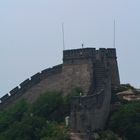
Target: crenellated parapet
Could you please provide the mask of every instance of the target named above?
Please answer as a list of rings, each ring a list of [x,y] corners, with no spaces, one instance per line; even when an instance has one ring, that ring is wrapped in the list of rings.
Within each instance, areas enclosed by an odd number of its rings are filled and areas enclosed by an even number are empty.
[[[77,59],[88,58],[94,58],[96,53],[96,52],[95,48],[87,48],[83,49],[78,49],[68,50],[64,50],[63,54],[63,58],[64,62],[67,60]]]
[[[95,94],[89,95],[80,96],[76,96],[72,97],[71,102],[71,109],[74,111],[78,111],[76,112],[83,110],[81,109],[86,110],[92,110],[94,106],[95,107],[99,107],[99,109],[102,105],[104,96],[104,89],[101,89],[100,91]]]
[[[70,64],[68,63],[71,62],[75,60],[75,61],[84,59],[88,60],[89,59],[93,59],[93,61],[96,59],[103,59],[103,57],[106,58],[116,58],[116,49],[114,48],[101,48],[98,50],[97,48],[97,50],[94,48],[86,48],[82,49],[81,47],[81,49],[65,50],[64,50],[63,54],[63,58],[64,64],[66,63]]]
[[[29,78],[25,80],[16,87],[13,89],[8,93],[2,97],[0,99],[0,107],[3,103],[4,105],[6,101],[7,103],[10,99],[15,98],[15,100],[17,96],[21,96],[22,95],[31,88],[39,83],[41,82],[39,81],[41,81],[47,77],[50,77],[51,76],[62,72],[62,65],[59,65],[55,66],[51,68],[46,69],[38,73],[37,73]]]

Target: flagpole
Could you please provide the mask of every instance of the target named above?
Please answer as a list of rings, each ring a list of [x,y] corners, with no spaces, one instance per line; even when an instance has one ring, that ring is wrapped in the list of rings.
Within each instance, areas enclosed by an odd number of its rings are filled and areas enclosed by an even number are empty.
[[[113,33],[114,31],[113,35],[114,33],[113,43],[113,47],[116,48],[116,21],[114,19],[114,26],[113,29],[114,27]]]
[[[64,23],[62,23],[62,31],[63,43],[63,50],[65,50],[65,36],[64,27]]]

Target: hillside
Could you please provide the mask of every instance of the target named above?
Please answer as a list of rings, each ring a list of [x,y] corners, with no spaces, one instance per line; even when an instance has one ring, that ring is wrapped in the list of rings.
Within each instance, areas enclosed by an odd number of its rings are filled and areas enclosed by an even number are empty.
[[[70,106],[69,97],[64,97],[63,98],[62,93],[53,92],[49,92],[49,93],[43,95],[39,97],[37,101],[32,104],[28,103],[24,99],[18,102],[15,106],[11,108],[11,107],[4,111],[0,111],[0,139],[3,140],[59,140],[66,139],[68,130],[64,123],[65,118],[69,113],[70,109],[69,111]]]
[[[83,139],[78,134],[72,134],[70,128],[65,126],[65,117],[70,115],[70,100],[72,96],[79,96],[81,90],[76,90],[69,96],[63,96],[63,94],[59,92],[48,92],[40,96],[37,101],[32,104],[23,99],[17,103],[14,107],[10,107],[6,110],[0,112],[0,139],[3,140],[33,140],[31,139],[38,140],[68,140],[71,136],[71,140]],[[120,101],[122,105],[119,109],[112,114],[104,131],[97,130],[90,136],[102,140],[118,140],[120,135],[121,138],[125,137],[128,140],[133,140],[131,139],[138,140],[140,139],[139,133],[140,123],[139,119],[140,117],[140,101],[128,102],[125,103]],[[121,90],[121,91],[131,88],[124,85],[117,89],[116,93]]]

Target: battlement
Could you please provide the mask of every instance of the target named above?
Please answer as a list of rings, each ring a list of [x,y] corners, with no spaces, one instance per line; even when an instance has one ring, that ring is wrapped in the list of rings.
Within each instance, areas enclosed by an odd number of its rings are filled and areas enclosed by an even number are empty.
[[[66,50],[63,51],[63,58],[64,62],[65,60],[74,59],[89,58],[90,58],[94,57],[96,52],[95,48],[83,48],[85,49],[80,49]]]
[[[114,48],[109,48],[108,47],[107,52],[106,54],[108,58],[116,58],[117,57],[116,54],[116,49]]]
[[[34,86],[47,77],[50,76],[61,73],[62,71],[62,65],[58,65],[56,66],[55,66],[51,68],[49,68],[37,73],[29,78],[25,80],[16,87],[13,89],[8,93],[2,97],[0,99],[0,104],[2,104],[6,102],[10,99],[15,98],[17,96],[19,96],[23,94],[28,90]]]
[[[101,89],[100,91],[96,93],[91,95],[77,96],[72,97],[71,102],[71,110],[74,111],[80,111],[81,109],[88,110],[93,109],[93,107],[101,107],[103,102],[104,94],[104,89]]]
[[[94,48],[83,48],[79,49],[65,50],[63,52],[63,61],[65,62],[71,60],[85,59],[92,58],[90,59],[95,59],[97,57],[101,57],[112,58],[116,58],[116,49],[114,48],[101,48],[98,50],[97,50]]]

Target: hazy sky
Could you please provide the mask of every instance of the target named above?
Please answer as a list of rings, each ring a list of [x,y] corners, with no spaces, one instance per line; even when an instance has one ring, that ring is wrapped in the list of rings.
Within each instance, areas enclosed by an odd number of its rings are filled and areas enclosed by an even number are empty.
[[[113,20],[116,19],[116,44],[121,83],[130,83],[136,87],[140,87],[140,17],[140,0],[0,0],[0,97],[34,74],[44,69],[57,64],[62,63],[62,40],[61,23],[64,22],[65,26],[65,35],[66,49],[80,48],[83,41],[86,47],[94,47],[98,48],[103,47],[108,48],[113,47]]]

